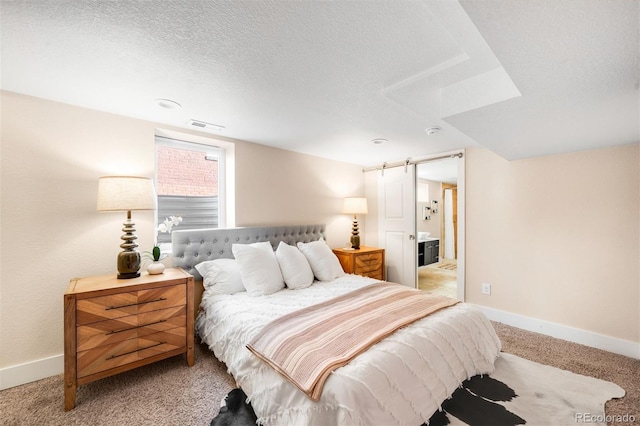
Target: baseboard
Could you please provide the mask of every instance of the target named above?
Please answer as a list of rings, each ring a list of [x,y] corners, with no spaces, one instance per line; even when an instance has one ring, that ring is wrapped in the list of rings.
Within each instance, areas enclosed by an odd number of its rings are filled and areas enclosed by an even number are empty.
[[[636,359],[640,359],[640,343],[633,342],[555,323],[524,316],[479,305],[474,305],[483,311],[487,317],[491,320],[522,329],[535,332],[557,338],[627,356]]]
[[[58,355],[26,363],[0,369],[0,390],[6,389],[42,379],[64,373],[64,355]]]

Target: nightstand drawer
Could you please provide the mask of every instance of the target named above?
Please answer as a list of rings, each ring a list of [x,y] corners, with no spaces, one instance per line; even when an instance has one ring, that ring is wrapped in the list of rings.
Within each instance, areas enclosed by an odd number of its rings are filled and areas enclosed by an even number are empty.
[[[376,267],[362,268],[357,268],[355,274],[358,275],[366,276],[374,279],[383,280],[383,274],[381,265]]]
[[[186,327],[180,327],[148,335],[143,337],[127,340],[111,345],[102,346],[89,350],[77,353],[77,367],[78,371],[77,376],[79,378],[128,364],[177,349],[186,347]]]
[[[176,286],[154,288],[154,289],[120,293],[106,296],[77,300],[77,325],[86,324],[94,322],[123,317],[167,308],[175,306],[186,305],[186,285],[174,285]]]
[[[362,274],[379,270],[382,266],[382,252],[377,252],[379,253],[374,253],[357,256],[355,258],[355,274]]]
[[[178,327],[182,327],[186,325],[186,305],[161,310],[109,320],[96,322],[77,327],[77,351],[84,351],[99,346],[113,344],[121,341],[144,336],[150,334]]]
[[[361,275],[365,275],[369,277],[374,278],[382,279],[382,253],[377,253],[364,256],[360,256],[356,257],[355,261],[356,265],[355,269],[354,274]]]

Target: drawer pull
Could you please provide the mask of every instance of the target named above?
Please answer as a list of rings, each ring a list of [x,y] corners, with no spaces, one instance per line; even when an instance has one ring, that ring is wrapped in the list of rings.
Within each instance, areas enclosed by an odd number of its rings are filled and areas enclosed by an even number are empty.
[[[163,297],[160,297],[162,298],[152,300],[135,303],[133,303],[125,305],[117,306],[112,306],[104,309],[106,310],[110,310],[119,309],[123,308],[128,307],[150,303],[158,302],[162,301],[166,301],[167,299]]]
[[[116,333],[128,331],[144,327],[161,323],[166,322],[166,320],[160,320],[158,321],[142,325],[116,330],[111,331],[105,334],[107,335],[116,334]]]
[[[131,351],[116,355],[113,355],[107,358],[107,360],[115,359],[115,358],[123,356],[137,352],[148,349],[165,344],[167,342],[161,342],[142,348],[132,351]]]

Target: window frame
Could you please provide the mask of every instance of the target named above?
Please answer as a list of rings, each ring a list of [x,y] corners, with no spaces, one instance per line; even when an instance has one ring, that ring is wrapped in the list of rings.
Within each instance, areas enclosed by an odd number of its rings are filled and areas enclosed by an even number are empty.
[[[193,151],[216,156],[218,163],[218,228],[223,228],[229,226],[229,213],[234,211],[233,206],[228,206],[229,181],[228,183],[229,171],[227,168],[229,157],[233,160],[233,155],[229,155],[229,147],[224,143],[211,139],[173,132],[168,135],[166,130],[161,132],[157,130],[154,139],[154,157],[155,161],[154,174],[154,183],[158,188],[158,147],[162,146]],[[154,221],[154,241],[157,241],[157,226],[166,218],[159,218],[158,215],[159,210],[156,210]],[[161,243],[161,250],[166,253],[171,253],[171,243]]]

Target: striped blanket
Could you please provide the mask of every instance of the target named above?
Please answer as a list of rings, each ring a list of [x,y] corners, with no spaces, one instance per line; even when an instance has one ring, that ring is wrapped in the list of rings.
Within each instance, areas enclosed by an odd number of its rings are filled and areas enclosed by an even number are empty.
[[[316,305],[286,315],[269,323],[247,346],[249,350],[276,370],[313,400],[318,401],[322,392],[323,386],[332,371],[347,364],[353,358],[398,329],[441,309],[454,305],[459,301],[446,297],[433,295],[419,290],[411,289],[395,283],[379,282]]]

